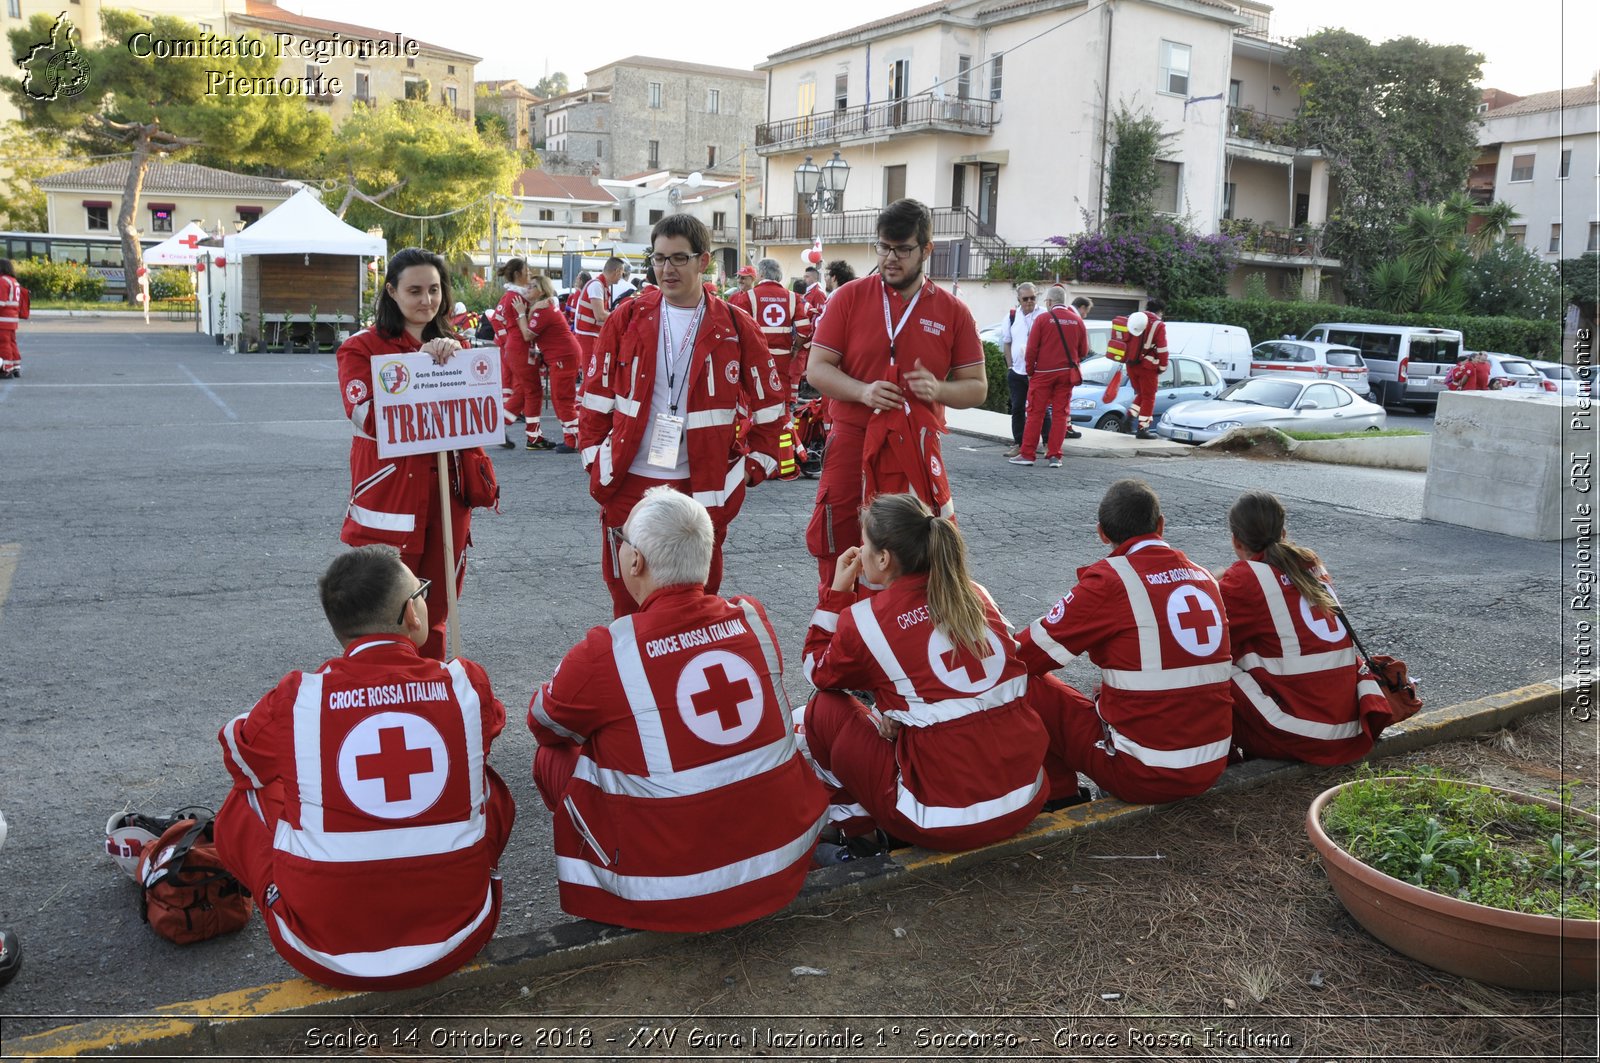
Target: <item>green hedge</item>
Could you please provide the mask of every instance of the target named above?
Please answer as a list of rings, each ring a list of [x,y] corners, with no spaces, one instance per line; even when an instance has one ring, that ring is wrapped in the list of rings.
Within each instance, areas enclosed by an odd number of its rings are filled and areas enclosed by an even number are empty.
[[[1003,413],[1009,413],[1008,363],[1000,347],[993,342],[983,341],[988,382],[988,389],[982,409]]]
[[[104,278],[92,272],[82,264],[70,262],[54,262],[38,259],[29,259],[15,262],[16,277],[35,299],[66,299],[92,302],[101,300],[105,285]]]
[[[1227,324],[1245,328],[1254,343],[1289,335],[1303,336],[1312,326],[1324,322],[1341,322],[1447,328],[1461,331],[1466,348],[1561,360],[1561,322],[1461,315],[1427,315],[1392,313],[1344,305],[1290,301],[1266,301],[1207,297],[1171,300],[1165,316],[1170,321],[1189,321]]]
[[[195,294],[192,270],[178,267],[157,267],[149,271],[151,301],[155,301],[186,298]]]

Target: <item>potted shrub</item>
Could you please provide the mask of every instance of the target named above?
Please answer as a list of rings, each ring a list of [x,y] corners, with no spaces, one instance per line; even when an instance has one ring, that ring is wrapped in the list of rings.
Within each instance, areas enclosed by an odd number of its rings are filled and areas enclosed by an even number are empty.
[[[1349,913],[1379,940],[1414,959],[1451,973],[1511,988],[1576,991],[1596,988],[1600,887],[1599,817],[1548,798],[1441,778],[1366,776],[1319,794],[1308,812],[1307,828],[1335,891]]]

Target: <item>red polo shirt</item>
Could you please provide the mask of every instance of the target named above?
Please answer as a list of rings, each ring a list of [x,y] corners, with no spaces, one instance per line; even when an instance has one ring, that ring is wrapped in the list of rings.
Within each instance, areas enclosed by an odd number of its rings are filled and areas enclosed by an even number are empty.
[[[812,345],[839,353],[841,370],[854,379],[868,382],[889,378],[890,336],[884,317],[884,294],[888,299],[890,321],[897,326],[910,302],[875,275],[848,282],[833,292],[813,337]],[[983,363],[984,354],[973,317],[964,302],[932,283],[925,280],[915,306],[895,340],[896,381],[904,387],[903,374],[919,362],[941,380],[953,369]],[[830,405],[833,419],[862,427],[870,420],[870,408],[860,403],[834,400]],[[943,425],[943,405],[934,404],[934,411]]]

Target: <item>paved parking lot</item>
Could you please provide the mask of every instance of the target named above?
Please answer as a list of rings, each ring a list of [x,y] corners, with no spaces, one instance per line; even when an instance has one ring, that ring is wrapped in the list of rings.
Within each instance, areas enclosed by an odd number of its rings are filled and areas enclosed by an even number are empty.
[[[131,1011],[288,977],[260,928],[179,952],[139,924],[133,887],[101,852],[105,817],[130,806],[162,812],[186,803],[220,803],[227,784],[214,735],[293,667],[313,667],[339,651],[317,608],[314,581],[334,554],[348,486],[348,425],[342,416],[332,355],[230,355],[181,324],[140,325],[118,319],[37,319],[22,333],[26,378],[0,385],[0,675],[0,725],[6,756],[0,794],[12,835],[0,857],[0,920],[21,932],[27,958],[23,975],[0,995],[4,1014]],[[977,576],[1018,625],[1041,613],[1103,549],[1094,537],[1094,508],[1108,483],[1126,474],[1146,477],[1164,497],[1170,541],[1214,569],[1232,561],[1223,517],[1237,491],[1265,487],[1285,497],[1292,535],[1322,553],[1366,642],[1409,660],[1432,704],[1450,703],[1552,677],[1560,672],[1560,547],[1420,522],[1423,475],[1203,456],[1117,461],[1071,457],[1063,470],[1007,466],[1000,446],[951,436],[946,454]],[[511,719],[491,758],[518,796],[522,814],[506,857],[503,928],[524,930],[558,920],[546,813],[526,780],[534,746],[521,720],[530,693],[588,627],[610,619],[599,576],[595,512],[575,457],[494,451],[505,495],[503,513],[477,515],[462,613],[466,654],[486,665]],[[774,617],[789,661],[796,660],[814,600],[815,570],[801,539],[815,488],[807,482],[767,484],[753,493],[728,542],[726,590],[756,594]],[[788,682],[791,698],[806,694],[796,669]]]

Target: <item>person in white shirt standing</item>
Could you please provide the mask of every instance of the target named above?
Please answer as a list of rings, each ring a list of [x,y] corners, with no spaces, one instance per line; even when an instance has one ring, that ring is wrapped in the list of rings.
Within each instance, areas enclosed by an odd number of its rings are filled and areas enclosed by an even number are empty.
[[[1001,345],[1008,362],[1007,374],[1014,445],[1006,453],[1007,458],[1020,454],[1024,433],[1029,380],[1026,370],[1026,350],[1028,337],[1033,323],[1044,312],[1038,303],[1036,286],[1025,282],[1016,289],[1018,305],[1010,310],[1001,331]],[[1048,433],[1050,425],[1047,421],[1043,430]]]

